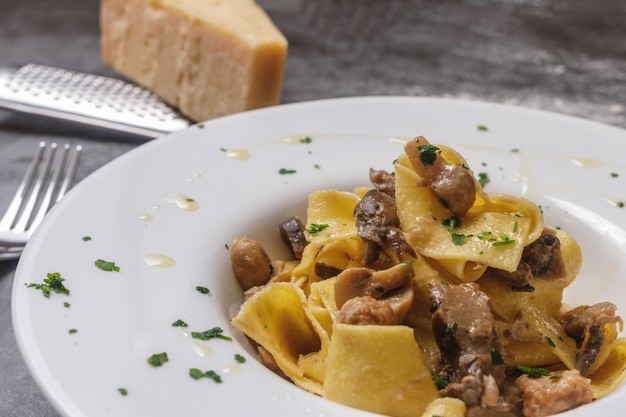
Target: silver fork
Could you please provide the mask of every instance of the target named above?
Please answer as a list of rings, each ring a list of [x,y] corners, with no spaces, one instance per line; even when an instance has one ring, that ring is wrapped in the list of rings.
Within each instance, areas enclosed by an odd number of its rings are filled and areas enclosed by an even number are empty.
[[[55,142],[49,145],[41,141],[6,212],[0,221],[0,260],[6,260],[19,258],[28,240],[51,206],[60,200],[72,186],[82,147],[78,145],[73,148],[67,144],[60,148]]]

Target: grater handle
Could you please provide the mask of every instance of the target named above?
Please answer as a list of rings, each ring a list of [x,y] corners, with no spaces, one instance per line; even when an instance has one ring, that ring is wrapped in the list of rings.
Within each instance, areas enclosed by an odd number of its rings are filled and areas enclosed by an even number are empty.
[[[119,79],[35,64],[28,64],[21,66],[8,66],[0,67],[0,108],[17,112],[57,119],[90,127],[126,133],[150,139],[169,133],[187,128],[192,123],[162,101],[158,96],[139,86]]]

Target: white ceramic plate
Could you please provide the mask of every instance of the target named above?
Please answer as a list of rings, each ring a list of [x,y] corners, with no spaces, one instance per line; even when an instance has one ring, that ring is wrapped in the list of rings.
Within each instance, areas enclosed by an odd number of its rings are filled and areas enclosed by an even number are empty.
[[[227,246],[236,235],[246,234],[264,243],[272,257],[286,256],[275,225],[293,215],[303,216],[308,193],[328,187],[350,190],[356,185],[368,185],[368,168],[392,169],[392,162],[402,151],[402,140],[423,134],[432,142],[451,145],[464,154],[475,171],[487,173],[491,181],[486,190],[525,195],[542,205],[548,225],[564,227],[578,239],[585,254],[582,274],[566,294],[566,302],[580,304],[612,300],[626,316],[626,208],[618,207],[626,198],[626,132],[620,129],[550,113],[465,101],[389,97],[340,99],[281,106],[215,120],[154,141],[124,155],[82,182],[50,213],[26,249],[18,267],[13,294],[13,318],[18,344],[35,379],[60,414],[67,416],[234,416],[269,415],[280,417],[309,416],[362,416],[368,414],[332,403],[301,390],[271,373],[255,360],[244,340],[228,323],[243,298],[231,274]],[[573,416],[621,416],[626,405],[626,393],[623,387],[609,397],[569,413]],[[54,294],[49,298],[24,284],[42,281],[49,272],[60,272],[71,295]],[[202,331],[218,326],[236,339],[199,341],[190,337],[190,331]],[[222,383],[189,378],[189,369],[213,370],[222,376]],[[166,351],[170,360],[158,369],[147,364],[148,356]],[[115,262],[120,272],[107,272],[94,267],[96,258]],[[186,196],[197,202],[197,210],[184,206]],[[186,329],[171,326],[178,318],[190,324]],[[238,365],[233,355],[242,354],[248,361]],[[197,286],[209,288],[210,294],[199,293]],[[281,169],[297,171],[280,175]],[[117,389],[126,388],[125,397]]]

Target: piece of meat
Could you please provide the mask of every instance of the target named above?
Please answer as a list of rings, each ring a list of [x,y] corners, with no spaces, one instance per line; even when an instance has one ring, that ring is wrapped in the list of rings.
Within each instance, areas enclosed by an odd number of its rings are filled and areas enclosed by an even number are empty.
[[[609,302],[602,302],[589,306],[579,306],[563,314],[560,320],[564,327],[565,332],[577,341],[576,367],[583,375],[587,375],[595,362],[598,355],[605,340],[605,336],[604,325],[612,323],[622,325],[622,321],[620,317],[616,315],[617,306]]]
[[[290,249],[295,259],[301,259],[304,250],[308,243],[304,234],[305,228],[301,220],[296,216],[284,221],[279,225],[279,229],[281,236]]]
[[[360,325],[374,324],[379,325],[397,325],[403,323],[411,309],[414,299],[414,292],[412,284],[410,282],[378,299],[368,295],[354,297],[345,302],[338,311],[336,316],[336,320],[341,323]]]
[[[561,372],[555,372],[552,376],[532,377],[525,374],[516,379],[516,386],[522,391],[523,405],[523,413],[524,417],[544,417],[552,415],[575,408],[581,405],[589,403],[593,400],[593,394],[590,388],[590,380],[584,377],[576,370],[569,370]]]
[[[451,395],[462,399],[468,406],[480,405],[485,385],[484,378],[493,373],[492,354],[499,351],[495,322],[492,312],[490,298],[483,292],[476,283],[465,283],[457,285],[433,282],[430,287],[430,296],[432,303],[432,328],[441,353],[440,374],[447,375],[451,382],[442,391],[442,395]]]
[[[395,198],[395,179],[394,175],[384,170],[375,170],[370,167],[369,176],[370,180],[372,184],[378,190],[388,195],[392,198]]]
[[[382,303],[370,296],[360,296],[348,300],[337,313],[336,320],[340,323],[359,325],[393,325],[401,323],[398,318],[394,313],[391,307],[386,303]]]
[[[560,278],[564,277],[566,273],[565,264],[562,255],[560,242],[557,236],[548,232],[544,232],[539,238],[524,248],[521,260],[516,271],[510,272],[496,269],[492,270],[499,277],[511,285],[514,289],[524,291],[533,291],[534,289],[531,284],[533,279],[537,277],[548,278]]]
[[[258,242],[247,237],[236,237],[231,244],[230,251],[231,266],[235,277],[244,291],[252,287],[266,284],[270,278],[272,273],[271,260],[265,251]]]

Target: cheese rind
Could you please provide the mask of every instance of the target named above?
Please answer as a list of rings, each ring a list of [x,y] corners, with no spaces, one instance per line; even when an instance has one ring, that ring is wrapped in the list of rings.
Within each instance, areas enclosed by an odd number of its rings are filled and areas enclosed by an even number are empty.
[[[101,0],[101,44],[103,61],[122,74],[153,91],[193,120],[201,121],[247,110],[279,104],[288,45],[287,41],[264,11],[252,0]]]

